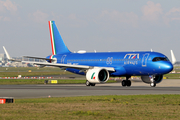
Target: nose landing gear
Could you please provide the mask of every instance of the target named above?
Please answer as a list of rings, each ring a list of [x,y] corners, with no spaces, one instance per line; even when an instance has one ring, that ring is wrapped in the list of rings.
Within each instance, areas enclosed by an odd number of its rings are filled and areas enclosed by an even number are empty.
[[[156,85],[156,83],[154,79],[154,76],[151,76],[150,82],[151,81],[150,85],[151,87],[155,87]]]
[[[154,82],[150,83],[150,85],[151,87],[155,87],[157,85],[155,84],[157,83]]]

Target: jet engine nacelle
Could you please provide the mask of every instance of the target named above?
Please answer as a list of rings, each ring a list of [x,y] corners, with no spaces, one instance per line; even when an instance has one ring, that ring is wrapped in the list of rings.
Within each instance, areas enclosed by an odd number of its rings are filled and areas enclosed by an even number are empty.
[[[153,76],[153,79],[155,83],[160,83],[162,81],[163,77],[163,75],[157,75]],[[141,78],[144,83],[148,83],[148,84],[152,83],[151,78],[151,76],[141,76]]]
[[[89,69],[86,74],[86,79],[91,83],[104,83],[108,81],[109,77],[109,73],[106,69],[102,68],[95,68],[93,69]]]

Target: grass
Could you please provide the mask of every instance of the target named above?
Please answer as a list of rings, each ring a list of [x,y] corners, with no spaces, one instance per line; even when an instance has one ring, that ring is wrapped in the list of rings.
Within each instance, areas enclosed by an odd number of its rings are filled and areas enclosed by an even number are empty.
[[[67,73],[59,71],[60,72],[0,72],[0,77],[18,77],[18,75],[21,75],[22,77],[31,76],[38,76],[53,75],[57,75],[68,74],[72,74],[68,72]]]
[[[151,120],[163,120],[161,119],[170,120],[179,120],[180,116],[180,95],[128,95],[122,96],[113,95],[109,96],[96,96],[76,97],[72,97],[50,98],[26,99],[18,99],[12,104],[0,104],[0,119],[5,120],[21,120],[28,119],[26,120],[39,119],[47,120],[52,119],[61,119],[65,120],[74,119],[82,120],[86,119],[87,120],[98,119],[107,120],[111,119],[114,120],[118,119],[133,120],[131,119],[138,120],[142,120],[146,119]]]
[[[4,67],[0,67],[0,77],[17,77],[19,75],[23,76],[21,77],[30,76],[37,76],[52,75],[57,75],[68,74],[72,74],[74,73],[66,72],[65,72],[59,68],[47,67],[42,68],[32,67],[17,67],[19,68],[11,67],[7,67],[9,68]]]
[[[19,75],[23,76],[21,77],[32,76],[38,76],[55,75],[69,75],[74,73],[66,72],[65,72],[59,68],[47,67],[42,68],[32,67],[17,67],[19,68],[11,67],[7,67],[9,68],[4,67],[0,67],[0,77],[17,77]],[[11,84],[44,84],[44,80],[42,79],[0,79],[0,85]],[[66,80],[59,79],[61,80],[58,80],[58,84],[84,84],[86,80],[77,80],[79,79],[74,80],[70,79]],[[111,80],[110,80],[106,83],[113,83],[117,81]],[[30,71],[32,72],[29,72]]]
[[[163,75],[169,79],[180,79],[180,74],[179,73],[177,74],[169,74]]]
[[[16,85],[31,84],[44,84],[44,81],[46,80],[40,79],[0,79],[0,85],[11,85],[9,84],[14,85],[12,84]],[[72,80],[70,79],[64,80],[66,79],[61,79],[56,81],[58,81],[58,84],[85,84],[86,80],[80,80],[76,79]],[[108,80],[107,83],[114,83],[117,81],[112,80]]]

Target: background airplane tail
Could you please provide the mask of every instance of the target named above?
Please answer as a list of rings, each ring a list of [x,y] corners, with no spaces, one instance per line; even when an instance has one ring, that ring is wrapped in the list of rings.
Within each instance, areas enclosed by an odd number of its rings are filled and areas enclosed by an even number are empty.
[[[49,25],[50,35],[51,40],[52,52],[53,55],[60,54],[70,53],[70,52],[67,47],[64,43],[62,38],[56,26],[54,21],[48,21]]]

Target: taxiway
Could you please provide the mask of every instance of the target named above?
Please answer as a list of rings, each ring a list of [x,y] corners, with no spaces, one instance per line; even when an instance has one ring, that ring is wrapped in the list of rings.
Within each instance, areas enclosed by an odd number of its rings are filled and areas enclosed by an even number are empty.
[[[5,97],[24,98],[43,98],[51,96],[52,97],[63,97],[82,96],[86,96],[105,95],[134,95],[153,94],[180,94],[180,80],[170,80],[168,79],[159,84],[157,84],[157,87],[150,87],[149,84],[146,84],[142,82],[132,82],[132,86],[130,87],[123,87],[118,83],[117,83],[98,84],[94,87],[90,86],[90,87],[85,86],[85,84],[65,84],[49,85],[51,84],[43,85],[0,85],[0,97]]]

